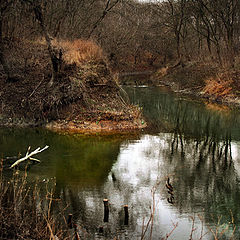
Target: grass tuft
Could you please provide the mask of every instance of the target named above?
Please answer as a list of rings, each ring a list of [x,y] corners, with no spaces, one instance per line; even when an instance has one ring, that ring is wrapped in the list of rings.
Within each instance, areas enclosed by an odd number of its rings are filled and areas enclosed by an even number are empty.
[[[210,95],[215,97],[218,98],[223,98],[227,96],[233,96],[233,90],[232,86],[233,80],[225,75],[223,72],[222,74],[218,74],[216,78],[209,78],[206,80],[206,84],[203,90],[204,94]]]
[[[83,63],[91,61],[99,61],[104,60],[103,50],[94,42],[90,40],[87,40],[77,39],[73,41],[62,40],[57,42],[56,40],[53,41],[53,45],[59,48],[63,49],[63,58],[66,64],[73,64],[80,65]]]
[[[46,192],[45,194],[40,191],[40,183],[30,184],[28,182],[26,170],[24,173],[17,170],[13,172],[12,177],[6,175],[3,171],[8,171],[3,166],[3,161],[1,161],[0,168],[0,239],[53,239],[71,239],[67,230],[67,224],[65,224],[65,219],[61,211],[56,216],[53,212],[53,206],[61,202],[53,198],[53,191],[48,189],[46,185]],[[64,219],[60,221],[60,217]]]

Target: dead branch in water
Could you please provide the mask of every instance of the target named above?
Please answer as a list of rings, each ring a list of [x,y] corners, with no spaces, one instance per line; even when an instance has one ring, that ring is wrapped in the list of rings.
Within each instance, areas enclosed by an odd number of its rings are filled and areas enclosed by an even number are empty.
[[[30,160],[39,162],[41,161],[35,158],[32,158],[32,156],[37,154],[47,149],[48,148],[50,147],[46,145],[45,147],[41,149],[40,147],[39,147],[30,153],[29,152],[31,147],[29,145],[29,147],[25,156],[26,157],[21,158],[14,163],[12,164],[10,168],[12,168],[24,161],[28,159],[30,159]]]

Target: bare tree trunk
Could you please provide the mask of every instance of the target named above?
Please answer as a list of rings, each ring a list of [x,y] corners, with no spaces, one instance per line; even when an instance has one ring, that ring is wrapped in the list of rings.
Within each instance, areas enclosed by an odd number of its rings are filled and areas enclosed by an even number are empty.
[[[106,16],[111,10],[113,8],[118,4],[119,0],[116,0],[115,3],[114,1],[112,5],[110,5],[111,0],[107,0],[107,2],[105,6],[105,9],[104,9],[102,14],[98,20],[97,20],[93,26],[91,31],[90,32],[88,36],[88,38],[90,38],[94,31],[97,27],[103,20]]]
[[[0,15],[0,63],[2,64],[3,68],[4,71],[7,76],[8,79],[10,75],[10,69],[4,55],[4,46],[2,32],[2,18]]]
[[[212,58],[212,54],[211,43],[210,34],[208,30],[207,39],[207,44],[209,53]]]
[[[221,52],[220,47],[218,42],[214,44],[216,45],[216,47],[217,57],[220,65],[222,66],[223,62],[222,63]]]
[[[3,15],[4,13],[11,4],[13,2],[10,2],[4,6],[0,9],[0,64],[2,64],[3,69],[5,73],[7,76],[7,80],[8,82],[12,81],[16,81],[17,79],[12,76],[12,72],[8,63],[6,59],[4,54],[4,50],[5,46],[4,47],[3,32]],[[0,2],[1,4],[1,0]]]
[[[56,78],[59,70],[60,61],[61,61],[60,57],[57,57],[56,53],[54,51],[51,40],[44,21],[42,10],[40,3],[36,4],[32,3],[35,16],[37,20],[38,20],[43,33],[47,44],[49,54],[51,59],[52,67],[52,75],[51,79],[49,83],[49,86],[53,86],[52,85]]]
[[[233,68],[235,64],[235,59],[234,46],[233,35],[231,34],[229,34],[227,40],[227,44],[228,56],[228,60],[231,67]]]
[[[180,44],[180,39],[179,32],[176,32],[175,34],[176,38],[177,50],[177,55],[178,59],[181,59]]]

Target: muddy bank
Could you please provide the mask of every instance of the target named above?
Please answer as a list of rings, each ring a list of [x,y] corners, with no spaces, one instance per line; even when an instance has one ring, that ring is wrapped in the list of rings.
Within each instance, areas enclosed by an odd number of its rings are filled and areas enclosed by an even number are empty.
[[[192,96],[199,97],[208,101],[211,102],[233,106],[240,107],[240,72],[236,70],[232,69],[222,69],[212,64],[210,64],[195,62],[180,63],[182,62],[169,66],[158,69],[155,73],[151,75],[151,81],[156,85],[162,85],[167,86],[173,91],[177,93],[190,95]]]
[[[61,129],[67,131],[92,132],[96,132],[118,130],[124,130],[129,131],[143,128],[147,125],[142,118],[141,112],[138,108],[127,103],[122,99],[120,92],[121,90],[116,81],[108,66],[107,61],[101,49],[95,44],[79,40],[74,42],[61,42],[55,43],[55,50],[58,51],[61,49],[62,57],[61,67],[53,84],[49,84],[51,77],[51,68],[47,48],[44,42],[39,41],[20,43],[8,49],[10,53],[18,46],[20,54],[9,60],[12,66],[17,66],[14,70],[17,77],[16,81],[8,82],[2,68],[0,71],[0,126],[42,126],[51,129]]]
[[[138,71],[122,72],[118,74],[119,84],[123,85],[132,86],[138,86],[147,85],[149,86],[154,85],[152,80],[151,77],[151,75],[156,71],[149,70],[147,71]]]
[[[126,133],[138,131],[141,129],[146,127],[146,123],[142,120],[140,121],[138,120],[126,121],[101,120],[96,122],[90,121],[69,121],[71,122],[57,120],[59,121],[54,121],[48,124],[45,125],[47,129],[59,132],[64,132],[66,131],[72,133],[82,133],[87,134],[94,133],[92,134],[98,133],[107,134],[114,133],[118,134],[120,133],[124,134]]]

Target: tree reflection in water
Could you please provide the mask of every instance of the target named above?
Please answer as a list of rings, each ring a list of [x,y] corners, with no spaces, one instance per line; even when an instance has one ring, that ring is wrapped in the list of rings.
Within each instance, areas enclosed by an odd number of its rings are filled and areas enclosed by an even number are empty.
[[[180,214],[199,213],[203,216],[207,224],[214,227],[217,220],[221,215],[221,223],[225,224],[229,229],[226,234],[225,238],[229,239],[234,228],[234,224],[231,224],[233,218],[235,225],[239,220],[239,206],[238,202],[239,196],[239,169],[240,155],[237,153],[240,145],[240,115],[238,111],[229,109],[211,104],[191,101],[168,93],[159,91],[159,89],[154,88],[152,89],[134,89],[129,91],[132,101],[144,107],[145,115],[152,126],[151,134],[155,135],[156,131],[169,133],[167,139],[165,139],[168,143],[168,150],[164,149],[165,153],[164,160],[164,168],[171,169],[170,173],[174,175],[174,185],[177,186],[174,193],[176,200],[176,204]],[[239,232],[236,231],[234,235],[239,236]]]
[[[155,88],[130,89],[129,93],[131,101],[143,107],[144,113],[151,128],[138,136],[110,137],[94,137],[61,135],[37,130],[0,130],[0,143],[1,151],[7,156],[12,156],[17,152],[24,152],[27,146],[35,147],[49,145],[49,150],[41,154],[41,164],[33,166],[29,174],[43,182],[47,179],[55,178],[56,182],[55,191],[55,197],[61,197],[69,206],[66,213],[73,213],[73,220],[79,227],[82,239],[113,239],[118,236],[122,239],[141,239],[144,224],[145,239],[160,239],[170,233],[176,223],[179,224],[171,235],[172,239],[189,239],[192,229],[192,220],[188,217],[195,216],[192,239],[200,239],[202,228],[204,233],[209,231],[208,226],[214,229],[219,217],[221,217],[219,232],[228,227],[221,239],[229,239],[234,229],[234,223],[237,227],[235,234],[236,240],[240,235],[239,231],[240,211],[239,207],[240,145],[240,114],[234,111],[216,109],[203,103],[190,101]],[[172,205],[167,201],[169,194],[166,188],[166,181],[169,176],[173,188],[174,200]],[[103,202],[105,198],[109,199],[110,207],[109,222],[104,222],[104,209]],[[127,226],[124,221],[124,207],[127,203],[129,207],[129,219]],[[154,206],[153,226],[151,220],[147,229],[146,226],[153,211]],[[208,234],[202,239],[213,239],[213,235]]]
[[[190,216],[195,216],[194,224],[197,229],[193,231],[192,239],[200,239],[202,224],[205,233],[209,231],[208,225],[212,230],[216,229],[218,218],[221,217],[219,232],[226,230],[221,239],[229,239],[239,220],[239,179],[238,164],[240,157],[237,153],[240,138],[239,123],[239,115],[229,111],[216,111],[209,109],[202,103],[196,103],[176,97],[170,94],[156,92],[152,89],[148,94],[146,89],[133,92],[139,104],[143,105],[148,122],[153,126],[149,133],[131,140],[124,139],[118,142],[117,146],[109,156],[105,155],[113,147],[110,143],[105,149],[100,142],[94,142],[97,146],[95,154],[91,144],[84,145],[85,151],[84,156],[88,156],[87,152],[92,153],[93,161],[101,164],[102,159],[109,159],[109,165],[104,174],[103,181],[92,182],[93,176],[83,185],[84,179],[86,180],[85,172],[81,170],[85,163],[92,163],[83,157],[76,163],[82,176],[77,184],[72,184],[71,178],[67,179],[61,178],[57,182],[62,181],[60,191],[70,203],[70,208],[78,225],[84,228],[83,234],[87,234],[88,238],[113,238],[120,235],[122,239],[135,239],[140,238],[142,233],[143,219],[146,231],[145,237],[149,238],[152,233],[152,239],[159,239],[159,236],[164,237],[174,228],[173,224],[180,223],[171,236],[175,239],[189,239],[192,227]],[[165,186],[166,180],[170,175],[174,191],[174,204],[169,204],[167,200],[169,196]],[[108,223],[103,223],[103,198],[108,198],[110,202],[110,214]],[[129,204],[129,224],[124,226],[124,204]],[[146,228],[147,223],[152,213],[149,206],[155,206],[153,227]],[[104,225],[104,234],[98,234],[98,228]],[[204,239],[212,239],[213,235],[207,234]],[[155,186],[154,203],[151,190]],[[239,232],[235,231],[235,236],[240,236]],[[94,168],[97,173],[101,169]],[[98,158],[99,153],[104,154]]]

